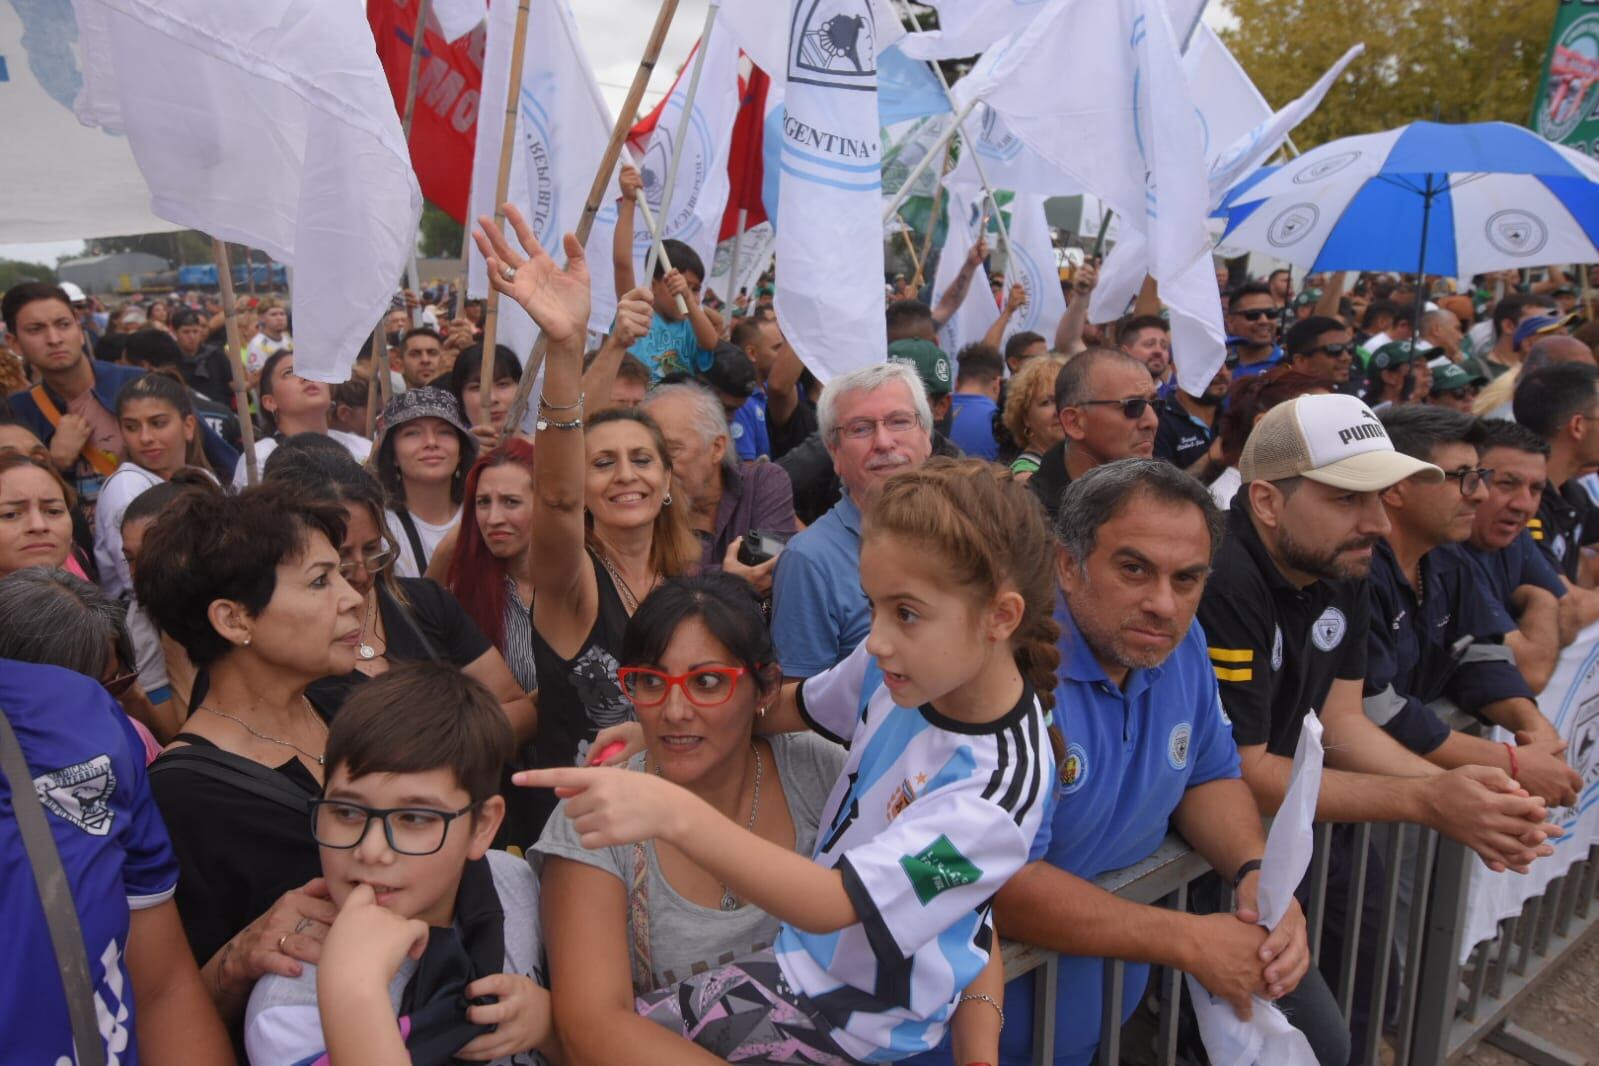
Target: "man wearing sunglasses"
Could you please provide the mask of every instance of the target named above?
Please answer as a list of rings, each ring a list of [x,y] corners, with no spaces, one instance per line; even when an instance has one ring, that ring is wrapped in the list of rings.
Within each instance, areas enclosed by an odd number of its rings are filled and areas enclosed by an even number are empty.
[[[1281,362],[1284,354],[1276,343],[1276,333],[1279,322],[1279,307],[1266,283],[1252,282],[1239,287],[1230,296],[1226,323],[1229,333],[1238,340],[1231,348],[1238,358],[1238,364],[1234,369],[1235,379],[1262,372]]]
[[[1287,353],[1293,369],[1327,381],[1340,391],[1345,391],[1350,379],[1355,351],[1352,334],[1339,320],[1325,316],[1313,316],[1291,326],[1285,337]]]
[[[1432,405],[1448,408],[1468,415],[1473,413],[1473,405],[1483,380],[1481,376],[1463,366],[1450,362],[1446,357],[1439,357],[1430,363],[1432,380],[1427,402]]]
[[[1066,437],[1042,455],[1039,468],[1028,483],[1053,520],[1066,486],[1092,468],[1119,459],[1152,457],[1159,423],[1156,405],[1157,389],[1145,363],[1125,352],[1107,348],[1092,348],[1071,359],[1057,374],[1055,389],[1056,412]]]
[[[1375,547],[1372,569],[1364,704],[1367,716],[1416,753],[1445,769],[1471,765],[1498,767],[1551,806],[1574,803],[1582,781],[1561,756],[1566,744],[1540,711],[1504,640],[1503,616],[1481,592],[1473,567],[1455,547],[1470,538],[1477,508],[1486,497],[1493,472],[1480,467],[1477,446],[1482,430],[1472,417],[1437,407],[1399,406],[1379,413],[1396,451],[1441,468],[1443,481],[1407,478],[1380,493],[1391,529]],[[1467,712],[1504,727],[1517,737],[1519,747],[1452,730],[1427,705],[1446,697]]]

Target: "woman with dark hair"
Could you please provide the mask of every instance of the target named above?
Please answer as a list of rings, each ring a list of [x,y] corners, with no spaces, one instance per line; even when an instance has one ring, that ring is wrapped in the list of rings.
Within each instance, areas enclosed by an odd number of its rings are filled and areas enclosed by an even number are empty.
[[[538,687],[532,647],[531,610],[535,590],[530,553],[532,539],[534,455],[532,443],[515,437],[481,457],[467,474],[464,506],[455,547],[451,555],[445,584],[491,642],[500,650],[518,683],[530,693]]]
[[[585,762],[597,730],[632,719],[632,707],[616,682],[617,660],[628,618],[660,582],[689,571],[697,564],[701,550],[688,524],[684,504],[672,505],[670,455],[656,423],[638,411],[614,409],[586,418],[580,383],[590,296],[579,249],[568,240],[568,268],[559,271],[513,207],[508,211],[528,258],[515,254],[499,231],[477,233],[495,289],[514,300],[538,322],[548,347],[538,414],[530,558],[537,594],[532,609],[533,647],[540,693],[540,727],[536,750],[538,766],[556,767]],[[619,301],[614,337],[629,345],[647,330],[651,309],[640,293],[630,293]],[[540,792],[536,798],[544,817],[553,807],[554,797]]]
[[[457,523],[464,494],[465,473],[476,455],[477,441],[463,420],[454,396],[441,389],[423,385],[396,395],[383,410],[381,435],[374,451],[374,466],[388,500],[389,527],[399,536],[395,572],[403,578],[421,578],[436,547]]]
[[[503,345],[496,345],[490,399],[490,424],[487,432],[479,421],[483,348],[480,342],[464,349],[457,358],[449,377],[448,386],[473,434],[484,446],[491,446],[499,440],[522,375],[522,368],[511,349]]]
[[[769,631],[749,585],[728,574],[672,579],[653,592],[628,622],[621,650],[621,679],[642,724],[644,751],[629,762],[630,770],[661,774],[767,840],[810,856],[827,796],[844,763],[844,750],[811,733],[755,737],[755,726],[782,682]],[[675,1061],[694,1054],[687,1039],[635,1013],[634,997],[674,983],[691,973],[771,944],[778,930],[778,919],[739,898],[680,852],[661,841],[589,850],[558,808],[541,836],[543,923],[556,1025],[571,1054],[593,1061]]]
[[[128,457],[102,485],[95,512],[95,554],[102,589],[112,598],[122,598],[131,590],[131,580],[122,551],[121,527],[123,515],[131,501],[149,489],[171,478],[177,471],[189,466],[215,478],[206,456],[199,424],[187,388],[179,380],[161,373],[151,373],[127,383],[119,392],[114,411],[125,443]]]
[[[318,852],[305,826],[305,804],[321,791],[328,710],[308,698],[307,689],[315,679],[352,670],[358,656],[361,599],[340,573],[338,546],[344,541],[344,511],[284,484],[255,487],[233,498],[193,491],[177,497],[146,533],[134,580],[138,598],[158,626],[180,644],[202,675],[195,683],[192,714],[173,744],[151,767],[152,789],[172,839],[180,870],[177,898],[189,944],[225,1021],[238,1023],[255,980],[268,971],[294,976],[304,962],[313,962],[335,912],[320,877]]]
[[[76,568],[77,577],[86,575],[74,556],[74,511],[77,502],[75,493],[42,447],[26,452],[8,449],[0,450],[0,578],[19,569],[35,566]]]
[[[329,387],[323,383],[300,377],[295,372],[293,347],[284,347],[266,359],[261,369],[259,389],[262,419],[268,434],[256,441],[257,466],[262,469],[274,450],[287,438],[303,433],[314,433],[328,437],[342,445],[358,462],[367,462],[373,445],[363,437],[330,427],[331,403]],[[237,490],[246,486],[247,464],[241,461],[234,470],[233,485]]]
[[[486,686],[497,697],[520,743],[531,739],[537,723],[532,701],[506,665],[505,660],[451,594],[433,580],[396,576],[393,565],[396,552],[393,533],[384,520],[384,493],[374,477],[347,456],[321,448],[304,449],[289,444],[275,453],[266,483],[292,485],[309,496],[342,508],[344,536],[338,546],[340,571],[362,599],[356,661],[348,671],[318,680],[309,691],[318,704],[338,708],[354,687],[402,662],[446,661]]]
[[[1228,393],[1218,431],[1210,450],[1211,461],[1223,467],[1222,473],[1210,484],[1211,493],[1220,508],[1227,509],[1241,485],[1241,477],[1237,465],[1251,430],[1271,408],[1302,395],[1331,392],[1329,380],[1280,366],[1264,373],[1235,380]]]

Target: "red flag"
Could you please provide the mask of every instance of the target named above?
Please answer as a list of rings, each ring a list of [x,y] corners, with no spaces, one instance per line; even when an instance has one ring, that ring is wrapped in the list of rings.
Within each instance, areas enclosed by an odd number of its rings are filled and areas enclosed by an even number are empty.
[[[762,191],[764,178],[763,139],[770,79],[764,71],[751,64],[748,77],[743,80],[739,111],[734,126],[729,158],[730,193],[718,238],[719,242],[733,238],[738,231],[739,211],[745,210],[745,229],[767,221]]]
[[[430,20],[423,42],[409,147],[413,165],[425,198],[462,224],[466,221],[481,84],[486,29],[481,25],[451,45],[442,38],[435,20]],[[367,15],[398,112],[403,118],[419,0],[367,0]]]

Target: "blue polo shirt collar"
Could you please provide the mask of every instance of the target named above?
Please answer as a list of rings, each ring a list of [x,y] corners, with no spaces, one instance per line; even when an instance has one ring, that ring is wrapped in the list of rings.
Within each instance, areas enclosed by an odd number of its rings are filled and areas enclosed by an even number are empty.
[[[1162,672],[1160,667],[1131,669],[1124,693],[1110,680],[1076,625],[1063,597],[1058,597],[1055,617],[1061,628],[1061,643],[1064,654],[1063,674],[1066,680],[1091,685],[1129,700],[1133,700],[1157,683]]]
[[[834,508],[842,525],[858,538],[860,536],[862,519],[861,512],[850,496],[846,489]]]

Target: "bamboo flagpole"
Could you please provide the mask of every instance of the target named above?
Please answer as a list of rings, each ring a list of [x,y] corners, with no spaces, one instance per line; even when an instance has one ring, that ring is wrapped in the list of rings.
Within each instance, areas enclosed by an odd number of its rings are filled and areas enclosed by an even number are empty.
[[[411,43],[411,54],[402,124],[404,137],[409,154],[424,38],[432,0],[419,0],[417,16]],[[419,278],[414,243],[407,264],[406,280],[408,287],[419,295],[416,307],[408,308],[413,328],[420,327],[422,323]]]
[[[662,0],[654,26],[615,124],[575,231],[579,245],[585,244],[610,183],[627,134],[631,127],[678,5],[678,0]],[[542,364],[547,343],[541,335],[531,354],[501,434],[502,441],[515,431],[526,412],[532,388]],[[485,345],[485,363],[490,363],[489,350]],[[486,397],[489,391],[487,382],[482,390]]]
[[[496,230],[502,230],[504,223],[504,205],[507,195],[512,157],[515,141],[518,104],[522,88],[525,45],[531,0],[519,0],[511,48],[511,58],[502,128],[500,155],[494,202],[494,223]],[[475,422],[489,427],[495,357],[499,295],[491,284],[484,312],[479,407]]]
[[[682,153],[687,139],[686,132],[691,123],[709,40],[722,0],[711,0],[708,6],[704,26],[695,52],[693,65],[680,118],[679,134],[674,140],[673,149],[664,182],[661,204],[668,221],[672,216],[672,199],[679,173]],[[654,260],[660,253],[660,239],[666,234],[656,232],[656,246],[646,260],[644,277],[652,277]],[[679,308],[685,315],[686,310]]]
[[[253,486],[259,482],[254,430],[250,415],[245,372],[243,362],[244,354],[237,325],[235,296],[227,247],[221,239],[213,238],[213,253],[218,273],[227,343],[233,355],[229,358],[236,411],[239,417],[248,485]]]

